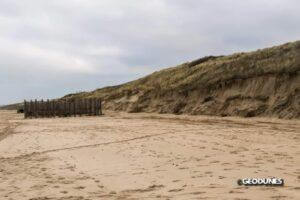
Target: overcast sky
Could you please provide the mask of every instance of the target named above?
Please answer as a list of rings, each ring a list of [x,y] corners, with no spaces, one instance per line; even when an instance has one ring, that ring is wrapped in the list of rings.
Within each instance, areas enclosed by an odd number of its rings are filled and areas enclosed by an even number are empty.
[[[240,51],[249,51],[300,39],[300,0],[294,0],[128,0],[0,0],[0,104],[13,103],[27,99],[60,97],[71,92],[88,91],[105,86],[118,84],[133,80],[160,69],[178,64],[208,55],[224,55]]]

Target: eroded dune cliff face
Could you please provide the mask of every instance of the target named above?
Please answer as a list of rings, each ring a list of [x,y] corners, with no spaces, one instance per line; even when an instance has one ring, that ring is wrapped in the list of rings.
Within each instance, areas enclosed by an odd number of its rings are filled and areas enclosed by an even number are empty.
[[[69,99],[99,97],[103,98],[103,106],[107,109],[131,112],[148,112],[171,113],[181,114],[183,113],[196,115],[239,116],[249,117],[258,116],[269,116],[283,118],[300,118],[300,41],[247,53],[239,53],[228,56],[221,56],[217,57],[211,56],[174,67],[159,71],[140,79],[118,86],[108,87],[85,93],[71,94],[64,97]]]

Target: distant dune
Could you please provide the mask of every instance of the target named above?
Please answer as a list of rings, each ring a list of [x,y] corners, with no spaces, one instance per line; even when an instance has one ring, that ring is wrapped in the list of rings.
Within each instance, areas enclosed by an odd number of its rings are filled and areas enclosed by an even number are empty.
[[[16,104],[2,105],[0,106],[0,110],[16,110],[22,107],[23,105],[23,103],[14,103]]]
[[[99,97],[103,98],[103,108],[117,111],[138,112],[150,112],[200,115],[235,116],[251,117],[256,116],[267,116],[283,118],[300,118],[300,78],[299,74],[300,66],[300,41],[297,42],[289,43],[283,45],[247,53],[237,53],[232,55],[215,57],[211,56],[206,57],[170,68],[159,71],[137,80],[120,85],[111,87],[107,87],[90,92],[85,92],[74,94],[70,94],[62,98],[69,99]]]

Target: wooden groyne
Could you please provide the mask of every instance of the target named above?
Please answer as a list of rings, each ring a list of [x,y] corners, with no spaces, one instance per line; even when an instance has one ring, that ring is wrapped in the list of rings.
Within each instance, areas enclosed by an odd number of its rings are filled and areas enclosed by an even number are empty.
[[[97,116],[102,115],[101,99],[95,98],[91,98],[87,99],[75,99],[69,101],[67,100],[48,100],[44,101],[44,100],[39,101],[35,100],[28,101],[24,100],[24,110],[23,110],[25,118],[32,118],[55,117],[60,117],[81,116],[85,115],[92,116]]]

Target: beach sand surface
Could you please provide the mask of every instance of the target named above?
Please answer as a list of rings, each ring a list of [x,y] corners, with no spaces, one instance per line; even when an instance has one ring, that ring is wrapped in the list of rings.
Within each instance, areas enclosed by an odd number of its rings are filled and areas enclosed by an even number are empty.
[[[23,115],[10,111],[0,111],[0,200],[88,200],[111,199],[232,199],[236,200],[265,199],[300,199],[300,120],[285,120],[266,118],[249,118],[197,116],[161,114],[111,112],[105,110],[105,115],[98,117],[79,117],[57,118],[24,119]],[[276,177],[285,179],[285,186],[281,187],[251,186],[238,186],[237,179],[248,177],[259,178]]]

